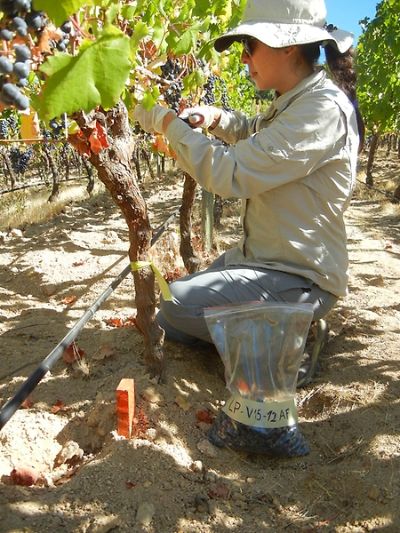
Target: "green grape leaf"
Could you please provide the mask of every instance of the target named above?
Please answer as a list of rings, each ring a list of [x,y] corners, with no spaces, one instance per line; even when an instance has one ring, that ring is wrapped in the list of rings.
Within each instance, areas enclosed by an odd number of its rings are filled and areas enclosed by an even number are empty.
[[[195,39],[198,32],[191,29],[184,32],[178,35],[177,33],[171,31],[167,38],[167,42],[172,51],[177,55],[181,55],[188,54],[192,49],[195,43]]]
[[[90,45],[82,48],[77,56],[71,56],[67,54],[56,54],[48,59],[42,66],[40,70],[48,76],[38,101],[38,113],[45,121],[65,113],[70,114],[82,110],[87,112],[100,105],[107,109],[112,107],[119,99],[129,75],[131,64],[129,60],[130,47],[129,38],[123,35],[120,31],[113,27],[112,31],[103,33],[99,38]]]
[[[44,11],[54,22],[57,26],[61,26],[68,18],[71,15],[77,12],[81,7],[90,5],[94,3],[89,0],[60,0],[56,1],[52,0],[33,0],[33,6],[35,11]]]

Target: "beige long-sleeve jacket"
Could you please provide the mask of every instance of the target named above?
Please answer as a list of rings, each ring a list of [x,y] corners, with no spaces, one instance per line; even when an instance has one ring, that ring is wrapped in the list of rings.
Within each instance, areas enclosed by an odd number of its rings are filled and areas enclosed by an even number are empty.
[[[226,253],[226,264],[249,264],[301,275],[311,280],[324,289],[337,296],[346,295],[348,260],[343,214],[349,203],[356,178],[356,167],[359,139],[354,109],[346,95],[320,70],[304,80],[293,89],[277,98],[266,113],[251,119],[238,112],[223,112],[219,126],[212,133],[230,145],[227,146],[217,139],[211,139],[179,120],[174,120],[167,129],[167,136],[177,156],[179,166],[190,174],[202,187],[223,197],[242,198],[242,219],[243,235],[238,245]]]

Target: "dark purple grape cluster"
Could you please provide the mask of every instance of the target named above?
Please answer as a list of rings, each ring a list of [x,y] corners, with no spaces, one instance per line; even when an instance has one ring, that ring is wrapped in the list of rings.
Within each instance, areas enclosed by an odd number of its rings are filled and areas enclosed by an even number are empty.
[[[206,82],[203,87],[204,91],[204,93],[200,100],[202,104],[209,105],[214,105],[216,101],[215,94],[215,85],[217,78],[214,74],[210,74],[208,77]]]
[[[8,139],[14,136],[17,132],[19,128],[19,122],[15,116],[8,111],[7,111],[0,120],[0,139]]]
[[[27,38],[30,31],[39,31],[45,26],[45,17],[41,12],[33,11],[31,0],[0,0],[0,11],[4,12],[0,24],[0,39],[10,44],[3,47],[4,53],[0,57],[0,101],[7,106],[13,106],[20,110],[28,109],[29,104],[29,100],[23,93],[22,89],[28,85],[28,78],[31,67],[31,55],[30,48],[24,44],[20,44],[21,39]],[[12,45],[12,41],[16,38],[19,38],[19,44]]]
[[[1,119],[0,120],[0,137],[1,139],[5,139],[8,137],[8,133],[9,129],[7,120],[3,118]]]
[[[182,75],[182,68],[180,65],[178,60],[169,58],[164,65],[161,66],[162,77],[167,81],[170,82],[167,87],[162,93],[165,101],[171,109],[178,113],[180,110],[179,108],[182,97],[183,83],[180,79]]]
[[[10,149],[9,154],[12,166],[15,173],[21,175],[25,173],[27,169],[33,154],[33,148],[29,147],[22,151],[18,148],[14,147]]]
[[[233,109],[232,108],[229,104],[229,102],[226,84],[225,80],[221,78],[219,78],[220,100],[222,108],[226,111],[230,111]]]

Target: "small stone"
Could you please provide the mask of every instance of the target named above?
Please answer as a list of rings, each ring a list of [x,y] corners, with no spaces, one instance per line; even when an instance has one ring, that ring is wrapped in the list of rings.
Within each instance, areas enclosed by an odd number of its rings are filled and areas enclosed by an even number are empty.
[[[205,433],[207,433],[208,432],[210,428],[210,424],[203,422],[197,422],[197,424],[196,424],[199,429]]]
[[[204,480],[208,482],[214,483],[215,482],[219,479],[219,477],[216,472],[212,471],[213,470],[209,470],[205,472],[204,476]]]
[[[197,443],[197,447],[200,452],[209,457],[213,458],[217,457],[217,451],[216,447],[211,444],[207,439],[203,439]]]
[[[42,285],[41,289],[45,295],[50,296],[52,296],[56,294],[58,289],[57,290],[57,286],[54,284],[52,284]]]
[[[122,525],[121,521],[119,517],[114,515],[109,516],[96,516],[96,517],[91,525],[88,530],[89,533],[107,533],[112,530]]]
[[[175,403],[184,411],[186,412],[190,410],[192,406],[191,405],[186,396],[181,395],[177,395],[175,399]]]
[[[20,229],[14,228],[10,230],[9,235],[12,237],[18,237],[18,238],[23,236],[23,232]]]
[[[136,521],[140,524],[144,526],[149,526],[152,522],[155,511],[155,506],[151,503],[144,502],[139,505],[139,506],[137,510],[136,517]]]
[[[157,430],[154,428],[148,428],[145,433],[146,438],[151,441],[153,441],[156,439],[157,435]]]
[[[198,460],[191,463],[190,468],[193,472],[200,473],[203,471],[203,465],[202,461]]]
[[[380,492],[378,488],[374,486],[370,488],[367,495],[370,500],[377,501],[380,499]]]
[[[152,387],[147,387],[142,393],[142,395],[143,399],[151,403],[159,404],[162,400],[162,398],[160,394]]]
[[[55,459],[55,466],[59,466],[65,463],[71,465],[77,464],[83,457],[84,453],[82,449],[79,446],[77,442],[71,440],[66,442],[61,450],[57,455]]]

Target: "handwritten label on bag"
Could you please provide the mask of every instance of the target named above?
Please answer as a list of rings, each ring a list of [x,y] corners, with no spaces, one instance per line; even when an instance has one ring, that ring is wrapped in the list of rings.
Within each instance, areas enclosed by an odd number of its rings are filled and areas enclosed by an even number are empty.
[[[297,423],[297,409],[295,403],[294,398],[284,401],[272,401],[258,402],[244,398],[239,395],[233,395],[226,403],[222,410],[231,418],[243,424],[254,427],[267,428],[278,428],[292,426]]]

